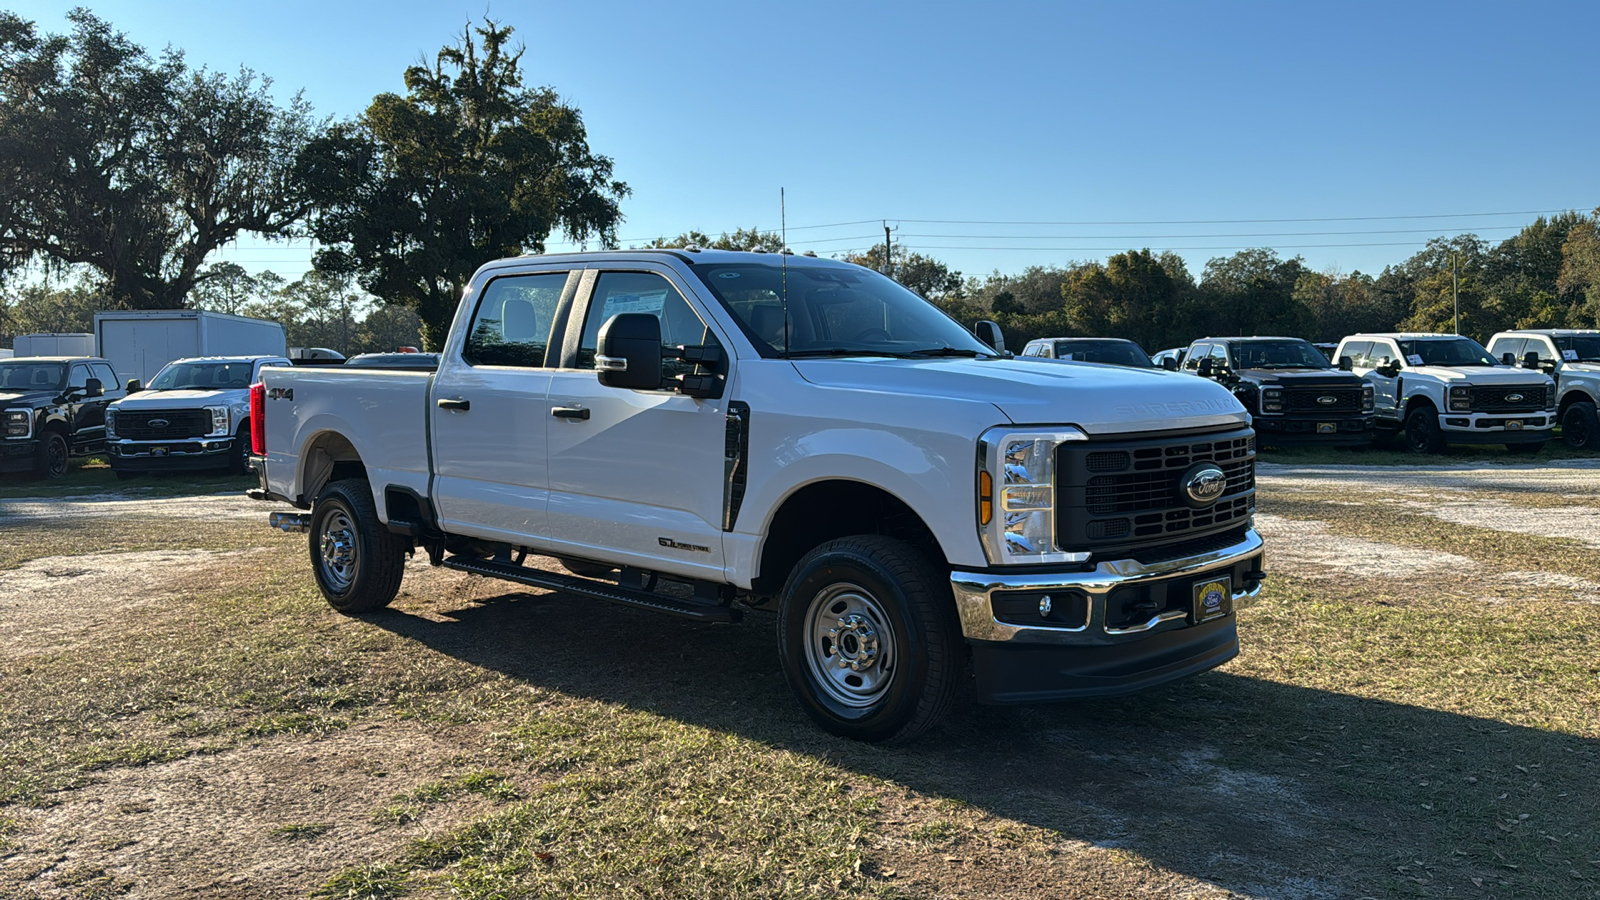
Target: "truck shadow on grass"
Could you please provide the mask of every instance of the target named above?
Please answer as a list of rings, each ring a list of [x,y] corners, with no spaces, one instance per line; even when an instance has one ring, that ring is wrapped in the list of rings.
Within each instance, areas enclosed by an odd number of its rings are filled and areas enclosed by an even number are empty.
[[[1130,698],[1036,707],[978,707],[967,698],[944,724],[912,746],[882,748],[834,738],[815,729],[790,696],[777,667],[773,616],[756,613],[734,628],[696,625],[556,594],[510,593],[446,613],[443,623],[395,610],[370,617],[371,623],[436,651],[538,687],[640,710],[825,760],[833,765],[1100,847],[1113,847],[1162,868],[1240,893],[1271,897],[1439,896],[1594,896],[1600,873],[1600,845],[1592,825],[1600,815],[1600,742],[1486,719],[1216,672]]]

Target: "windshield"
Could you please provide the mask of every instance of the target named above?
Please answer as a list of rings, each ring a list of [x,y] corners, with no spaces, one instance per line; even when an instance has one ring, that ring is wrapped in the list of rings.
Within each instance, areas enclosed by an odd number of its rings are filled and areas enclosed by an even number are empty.
[[[1102,340],[1085,340],[1057,341],[1055,345],[1055,359],[1069,360],[1134,367],[1153,368],[1155,363],[1132,341],[1106,339]]]
[[[1481,344],[1469,338],[1461,337],[1398,341],[1399,348],[1407,365],[1456,366],[1495,366],[1499,364]]]
[[[1561,336],[1556,338],[1556,345],[1564,360],[1571,361],[1600,361],[1600,335]]]
[[[861,267],[827,267],[790,262],[786,270],[777,263],[697,264],[693,267],[702,280],[739,322],[742,329],[764,356],[797,358],[811,356],[994,356],[995,352],[934,305],[880,274]],[[787,330],[785,326],[785,285],[787,296]]]
[[[147,389],[153,391],[176,390],[212,390],[243,389],[249,387],[253,365],[252,361],[207,361],[203,362],[182,362],[170,364],[162,369],[151,382]]]
[[[1237,369],[1326,369],[1331,367],[1327,358],[1310,343],[1303,340],[1284,339],[1280,340],[1236,342],[1232,347]]]
[[[0,363],[0,389],[15,391],[31,391],[56,389],[61,385],[65,366],[59,363],[34,363],[17,362],[13,363]]]

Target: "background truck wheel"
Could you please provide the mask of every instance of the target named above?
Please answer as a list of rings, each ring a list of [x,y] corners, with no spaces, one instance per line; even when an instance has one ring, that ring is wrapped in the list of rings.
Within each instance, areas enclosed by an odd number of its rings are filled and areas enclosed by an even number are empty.
[[[1579,402],[1569,407],[1561,419],[1563,439],[1567,446],[1577,449],[1600,449],[1600,420],[1597,416],[1595,404]]]
[[[778,626],[780,661],[789,686],[805,711],[825,730],[849,738],[874,742],[910,740],[933,725],[947,712],[964,669],[964,645],[946,579],[920,551],[900,541],[879,536],[857,536],[830,541],[809,552],[793,569],[780,600]]]
[[[70,456],[70,446],[65,435],[57,431],[52,430],[44,432],[36,453],[33,474],[38,479],[55,479],[63,477],[67,473]]]
[[[1405,429],[1406,441],[1410,450],[1417,453],[1441,453],[1444,446],[1437,420],[1437,413],[1432,407],[1422,406],[1409,413],[1406,419]]]
[[[347,479],[328,484],[317,498],[311,520],[309,549],[313,571],[320,590],[333,608],[346,615],[374,611],[388,605],[397,594],[404,572],[406,546],[402,538],[390,532],[378,519],[370,487],[364,479]]]
[[[240,427],[234,438],[233,444],[229,454],[229,460],[228,473],[235,475],[246,475],[249,471],[248,453],[251,438],[248,423]]]

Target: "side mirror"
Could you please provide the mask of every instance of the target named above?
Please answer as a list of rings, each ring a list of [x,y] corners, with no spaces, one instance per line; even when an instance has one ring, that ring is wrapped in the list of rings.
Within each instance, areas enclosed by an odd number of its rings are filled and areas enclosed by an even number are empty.
[[[1178,361],[1172,357],[1164,357],[1161,362],[1161,366],[1164,370],[1171,371],[1177,371],[1179,367]]]
[[[1515,356],[1510,352],[1505,352],[1501,354],[1501,361],[1503,365],[1510,366],[1515,366]]]
[[[641,313],[626,313],[614,316],[603,325],[598,336],[599,350],[595,362],[600,384],[612,387],[651,390],[662,386],[662,353],[660,321],[654,316]]]
[[[1003,336],[1000,326],[992,320],[980,320],[973,325],[973,333],[977,338],[997,352],[1003,355],[1007,353]]]
[[[139,392],[143,389],[141,380],[136,378],[134,379],[129,379],[126,384],[126,393],[131,394]]]
[[[1522,368],[1536,370],[1540,368],[1540,361],[1539,354],[1533,350],[1524,354],[1522,364]]]
[[[1213,377],[1216,373],[1216,367],[1211,358],[1207,357],[1199,360],[1196,369],[1197,374],[1203,377]]]
[[[87,379],[84,394],[86,399],[97,398],[103,396],[104,392],[102,381],[92,377]]]
[[[1348,372],[1353,371],[1354,365],[1353,357],[1348,356],[1343,356],[1338,360],[1337,369]]]

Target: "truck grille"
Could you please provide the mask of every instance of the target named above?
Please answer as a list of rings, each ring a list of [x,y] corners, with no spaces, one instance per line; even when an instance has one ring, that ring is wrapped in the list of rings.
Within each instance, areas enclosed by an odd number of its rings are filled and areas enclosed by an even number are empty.
[[[1472,412],[1497,413],[1530,413],[1545,410],[1546,386],[1541,384],[1530,385],[1486,386],[1473,387],[1471,407]]]
[[[1211,435],[1064,444],[1057,450],[1057,544],[1064,551],[1092,550],[1098,553],[1192,539],[1241,526],[1254,509],[1254,433],[1248,428]],[[1192,466],[1203,461],[1216,463],[1228,477],[1225,491],[1215,503],[1201,508],[1190,507],[1180,495],[1179,478]]]
[[[1303,413],[1326,414],[1360,414],[1362,406],[1362,388],[1358,385],[1351,387],[1342,386],[1332,387],[1292,387],[1285,390],[1284,400],[1285,412],[1291,414]],[[1324,402],[1324,398],[1331,398],[1330,402]]]
[[[140,441],[153,440],[175,440],[202,437],[210,431],[212,419],[211,414],[203,409],[174,409],[166,410],[115,411],[115,428],[118,438]]]

